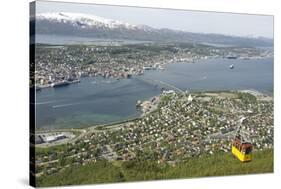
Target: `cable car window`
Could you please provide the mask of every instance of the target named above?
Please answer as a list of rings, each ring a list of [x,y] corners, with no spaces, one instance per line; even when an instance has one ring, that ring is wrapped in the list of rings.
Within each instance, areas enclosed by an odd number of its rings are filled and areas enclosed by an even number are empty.
[[[244,153],[249,154],[250,154],[252,150],[252,149],[253,148],[249,147],[247,149],[246,147],[246,152]]]

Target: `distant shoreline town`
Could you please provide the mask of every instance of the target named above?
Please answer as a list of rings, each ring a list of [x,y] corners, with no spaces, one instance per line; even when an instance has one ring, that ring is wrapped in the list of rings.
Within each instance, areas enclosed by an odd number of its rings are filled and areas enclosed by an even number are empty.
[[[166,64],[183,62],[186,63],[194,63],[198,60],[203,59],[217,58],[238,59],[254,59],[274,56],[272,50],[266,50],[255,48],[229,47],[216,47],[204,45],[200,45],[185,43],[143,43],[145,44],[113,45],[108,46],[90,45],[67,45],[63,46],[51,45],[36,45],[36,69],[34,78],[36,91],[47,87],[57,87],[80,82],[81,77],[99,77],[120,79],[129,78],[135,75],[143,75],[145,70],[163,70],[165,65]]]

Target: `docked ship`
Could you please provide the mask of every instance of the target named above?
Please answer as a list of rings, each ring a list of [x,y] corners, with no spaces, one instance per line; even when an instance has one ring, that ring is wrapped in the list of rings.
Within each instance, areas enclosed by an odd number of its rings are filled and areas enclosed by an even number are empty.
[[[51,85],[52,87],[56,87],[65,86],[71,84],[67,81],[60,81],[62,82],[52,83]]]

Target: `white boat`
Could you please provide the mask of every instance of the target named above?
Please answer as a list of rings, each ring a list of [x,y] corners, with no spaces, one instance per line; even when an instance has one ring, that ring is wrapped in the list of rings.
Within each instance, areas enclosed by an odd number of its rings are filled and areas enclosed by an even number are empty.
[[[235,68],[234,67],[234,65],[232,64],[228,67],[231,69]]]

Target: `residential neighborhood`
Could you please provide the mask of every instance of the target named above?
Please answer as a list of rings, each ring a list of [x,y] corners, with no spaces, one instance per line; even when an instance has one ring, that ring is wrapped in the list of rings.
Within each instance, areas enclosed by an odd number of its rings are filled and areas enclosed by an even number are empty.
[[[81,165],[102,160],[113,161],[147,160],[156,161],[160,164],[165,164],[174,165],[189,158],[207,154],[211,155],[218,152],[230,153],[230,145],[239,124],[239,120],[242,116],[246,118],[242,126],[244,132],[248,134],[249,138],[253,144],[255,152],[273,147],[273,101],[272,97],[253,92],[251,95],[248,91],[213,92],[179,93],[172,90],[168,91],[164,91],[159,97],[155,97],[143,102],[139,102],[143,112],[143,116],[134,120],[113,125],[92,127],[81,133],[77,139],[67,143],[63,146],[59,148],[40,152],[36,155],[36,164],[37,176],[48,175],[53,174],[64,169],[73,164]]]

